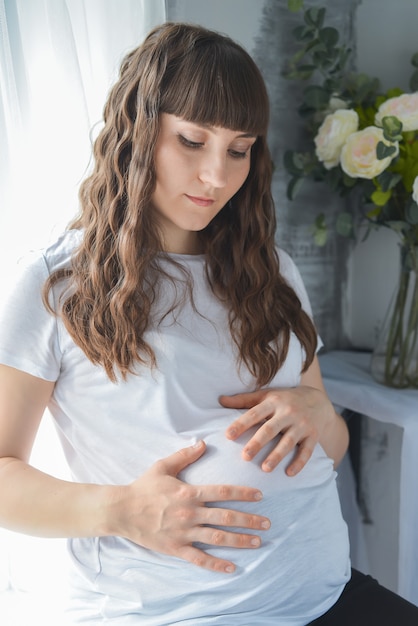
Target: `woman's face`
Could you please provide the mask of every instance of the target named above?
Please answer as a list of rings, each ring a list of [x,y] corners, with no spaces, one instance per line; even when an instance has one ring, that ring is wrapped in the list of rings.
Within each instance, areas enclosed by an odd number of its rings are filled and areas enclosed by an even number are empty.
[[[155,150],[156,187],[152,199],[153,206],[158,215],[159,224],[163,233],[165,250],[169,252],[191,254],[199,252],[196,233],[205,228],[243,184],[249,172],[251,148],[257,138],[247,133],[218,127],[204,126],[189,122],[170,114],[160,115],[160,130]]]

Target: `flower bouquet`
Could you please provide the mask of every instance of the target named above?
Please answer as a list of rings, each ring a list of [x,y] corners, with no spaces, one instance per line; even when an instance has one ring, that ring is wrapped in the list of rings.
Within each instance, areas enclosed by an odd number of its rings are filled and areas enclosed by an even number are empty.
[[[413,71],[410,83],[411,93],[405,93],[397,87],[381,94],[377,79],[349,70],[350,49],[339,43],[340,38],[337,29],[325,25],[326,10],[322,8],[311,8],[304,11],[302,24],[293,31],[299,48],[291,59],[285,77],[306,82],[299,111],[305,123],[310,145],[309,149],[300,151],[287,150],[284,157],[284,166],[290,176],[287,192],[289,199],[295,198],[305,179],[323,182],[340,195],[354,198],[336,218],[335,227],[340,235],[355,237],[360,224],[366,223],[370,228],[383,226],[392,229],[399,237],[401,253],[401,275],[386,333],[382,332],[375,353],[373,373],[381,383],[399,387],[418,387],[418,99],[418,53],[412,56]],[[324,245],[328,235],[328,227],[324,214],[318,213],[313,225],[313,234],[317,245]],[[289,9],[294,5],[302,6],[300,0],[289,0]]]

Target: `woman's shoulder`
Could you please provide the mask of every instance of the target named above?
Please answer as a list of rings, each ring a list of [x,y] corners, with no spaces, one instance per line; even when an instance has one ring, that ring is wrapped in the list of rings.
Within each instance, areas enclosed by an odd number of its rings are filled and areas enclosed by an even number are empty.
[[[80,231],[70,230],[59,235],[45,247],[28,250],[25,254],[18,258],[12,259],[8,271],[8,280],[2,280],[2,291],[8,293],[9,290],[13,292],[19,287],[26,290],[30,285],[42,285],[49,275],[56,270],[68,267],[70,266],[72,254],[81,241],[81,235]]]
[[[281,248],[277,247],[276,249],[279,257],[280,273],[287,283],[295,292],[301,302],[303,308],[312,316],[312,310],[307,291],[301,274],[296,263],[291,256],[291,255]]]
[[[73,229],[67,230],[62,233],[46,247],[39,251],[38,256],[42,256],[48,268],[49,272],[64,268],[69,266],[74,252],[81,242],[82,238],[82,233],[80,230]]]
[[[295,279],[295,277],[299,278],[299,272],[295,262],[289,253],[282,248],[276,245],[276,249],[279,259],[280,274],[288,281],[293,282]]]

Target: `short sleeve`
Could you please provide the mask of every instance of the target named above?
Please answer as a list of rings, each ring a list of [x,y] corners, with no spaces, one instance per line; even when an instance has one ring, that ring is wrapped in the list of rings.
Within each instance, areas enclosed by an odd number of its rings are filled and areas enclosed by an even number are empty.
[[[280,249],[278,251],[280,263],[280,270],[282,275],[295,292],[301,303],[303,309],[313,320],[313,313],[308,294],[299,270],[289,254]],[[324,346],[323,342],[318,334],[318,341],[317,352]]]
[[[42,300],[42,290],[48,275],[48,269],[44,256],[40,253],[32,253],[18,264],[16,276],[6,294],[2,294],[0,305],[0,363],[23,371],[37,377],[51,381],[56,381],[60,373],[61,353],[59,345],[56,317],[47,310]]]

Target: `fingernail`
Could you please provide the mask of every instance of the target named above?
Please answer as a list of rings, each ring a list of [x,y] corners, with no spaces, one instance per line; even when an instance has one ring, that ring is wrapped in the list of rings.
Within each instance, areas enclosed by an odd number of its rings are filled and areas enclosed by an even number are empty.
[[[260,500],[264,497],[263,496],[262,492],[256,492],[254,495],[254,499],[256,500]]]
[[[235,567],[231,565],[229,565],[225,567],[225,572],[229,573],[233,573],[235,571]]]
[[[227,430],[227,435],[231,437],[236,437],[237,433],[236,429],[235,428],[231,428]]]
[[[252,540],[251,538],[251,545],[257,547],[259,546],[261,542],[260,538],[256,537],[255,536]]]
[[[253,457],[254,453],[251,449],[244,449],[243,452],[244,456],[248,457],[250,460]]]
[[[200,440],[198,441],[194,444],[193,445],[192,447],[194,448],[198,448],[202,446],[203,442],[204,441]]]
[[[270,522],[266,520],[262,522],[261,527],[264,529],[269,529],[270,527]]]
[[[264,471],[269,472],[273,470],[274,468],[274,466],[272,462],[266,461],[268,462],[263,463],[263,467],[262,465]]]

